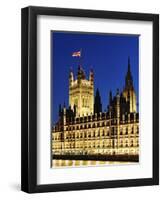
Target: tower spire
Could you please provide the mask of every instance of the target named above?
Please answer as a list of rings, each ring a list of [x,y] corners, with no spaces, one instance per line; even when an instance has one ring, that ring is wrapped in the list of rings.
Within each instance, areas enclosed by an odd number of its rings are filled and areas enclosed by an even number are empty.
[[[102,106],[100,93],[98,88],[97,87],[95,98],[94,109],[94,113],[100,114],[98,113],[102,112]]]
[[[134,90],[133,79],[131,71],[130,57],[128,57],[128,67],[125,79],[125,85],[123,93],[123,95],[126,99],[126,100],[129,104],[129,111],[131,112],[135,112],[137,111],[136,104],[136,95]]]
[[[130,89],[133,88],[133,80],[131,72],[130,58],[129,56],[128,59],[128,68],[126,76],[125,87],[129,89],[130,87]]]

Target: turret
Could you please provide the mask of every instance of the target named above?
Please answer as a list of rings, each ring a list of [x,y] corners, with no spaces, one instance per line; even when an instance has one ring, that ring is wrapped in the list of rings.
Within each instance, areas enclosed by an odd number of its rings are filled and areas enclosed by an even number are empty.
[[[89,81],[91,82],[91,85],[94,85],[94,73],[92,68],[90,71],[89,77]]]
[[[102,107],[100,94],[98,89],[97,87],[95,98],[94,109],[94,113],[100,114],[98,113],[102,112]]]
[[[63,124],[65,128],[66,122],[66,108],[65,103],[64,101],[63,112]]]
[[[133,89],[133,80],[131,72],[131,71],[130,67],[131,69],[130,63],[130,59],[128,56],[128,68],[125,80],[125,88],[128,89]]]
[[[74,117],[76,117],[76,105],[74,103],[73,113],[74,111]]]
[[[83,78],[84,80],[86,78],[85,73],[81,65],[79,65],[78,67],[78,71],[77,78],[79,84]]]
[[[116,98],[116,113],[118,119],[120,116],[120,96],[119,89],[117,89]]]
[[[72,69],[70,69],[69,78],[69,85],[72,85],[73,80],[74,82],[74,77]]]
[[[129,105],[129,112],[137,112],[136,97],[135,90],[134,92],[133,80],[131,72],[130,58],[128,58],[128,67],[125,79],[125,86],[123,91],[123,95],[128,103]]]

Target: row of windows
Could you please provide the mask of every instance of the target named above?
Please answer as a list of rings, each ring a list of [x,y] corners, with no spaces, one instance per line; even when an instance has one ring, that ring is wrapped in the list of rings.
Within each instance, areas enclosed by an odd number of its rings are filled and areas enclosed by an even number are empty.
[[[106,140],[95,142],[96,141],[92,142],[79,142],[81,141],[77,142],[73,142],[69,141],[71,142],[68,141],[64,143],[64,145],[67,144],[82,144],[80,145],[87,144],[96,144],[94,143],[99,144],[115,144],[116,146],[117,142],[117,139],[108,139],[110,140]],[[139,139],[138,141],[138,137],[137,139],[121,139],[119,140],[119,144],[129,144],[129,142],[132,146],[134,143],[138,143]],[[54,144],[58,145],[62,145],[61,144],[60,142],[58,142]]]
[[[91,121],[96,122],[98,122],[102,120],[106,120],[104,121],[105,123],[107,119],[108,120],[112,122],[113,124],[117,122],[117,118],[109,118],[111,117],[107,114],[102,113],[99,115],[95,115],[97,114],[89,116],[77,117],[75,120],[70,118],[67,118],[67,122],[71,123],[70,124],[74,123],[72,124],[76,123],[74,124],[82,123],[93,122]],[[136,116],[135,118],[133,117],[130,118],[130,121],[128,117],[124,117],[126,118],[121,119],[121,123],[136,122],[134,121],[138,122],[138,118]],[[83,105],[83,106],[84,107],[89,107],[84,104]],[[102,123],[104,122],[99,122]],[[75,105],[77,105],[76,103]]]
[[[101,148],[112,147],[116,147],[117,144],[113,142],[109,143],[85,143],[84,145],[80,143],[75,145],[76,144],[70,143],[68,145],[68,143],[63,147],[65,148],[83,148],[81,149],[88,148]],[[119,144],[119,147],[138,147],[139,145],[138,140],[137,142],[133,143],[135,142],[131,142],[130,145],[128,142],[124,142]],[[55,145],[54,149],[55,148],[56,149],[60,149],[61,147],[61,145]]]
[[[91,124],[87,124],[78,126],[74,127],[76,126],[72,126],[66,127],[67,132],[69,130],[77,130],[81,129],[94,128],[107,125],[109,126],[109,122],[105,123],[104,121],[103,123],[99,123],[95,124],[95,122],[91,127]]]
[[[90,138],[97,137],[106,136],[110,136],[110,132],[112,136],[113,135],[117,135],[117,128],[113,128],[112,127],[111,132],[109,130],[105,131],[107,130],[103,130],[101,133],[100,129],[98,132],[94,131],[93,133],[89,132],[77,133],[78,134],[74,133],[69,134],[71,133],[69,133],[65,135],[65,139],[82,138]],[[124,134],[128,135],[129,131],[128,133],[128,128],[126,128],[125,132],[122,130],[120,130],[120,135],[126,135]],[[53,139],[58,140],[62,139],[61,138],[60,134],[56,135],[55,134],[55,139],[53,136]],[[132,127],[130,134],[134,134],[134,130]],[[135,133],[138,134],[139,129],[137,128]]]
[[[95,123],[97,124],[93,123],[91,127],[91,124],[87,124],[78,126],[67,126],[66,129],[67,131],[71,130],[69,131],[74,130],[84,129],[91,128],[102,127],[106,126],[104,125],[109,126],[109,122],[105,122],[101,123]],[[128,128],[126,128],[126,131],[128,131]],[[135,127],[132,127],[132,131],[134,128]]]

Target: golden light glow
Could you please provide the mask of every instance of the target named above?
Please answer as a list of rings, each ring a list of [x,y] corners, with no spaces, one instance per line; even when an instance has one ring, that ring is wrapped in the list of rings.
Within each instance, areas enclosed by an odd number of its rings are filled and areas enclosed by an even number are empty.
[[[130,155],[137,156],[139,155],[139,116],[137,112],[136,100],[136,96],[132,84],[130,90],[130,85],[126,87],[120,95],[118,91],[114,102],[114,108],[111,107],[107,114],[106,112],[94,113],[94,77],[93,72],[90,72],[89,80],[86,79],[83,69],[79,69],[78,77],[75,81],[73,73],[74,72],[70,72],[69,81],[69,105],[74,112],[74,104],[76,107],[76,114],[73,118],[67,117],[66,112],[67,114],[66,107],[63,108],[63,112],[58,123],[53,127],[52,132],[52,155],[97,155],[101,155],[105,156],[109,155],[116,156],[126,156]],[[122,112],[121,100],[126,102],[127,107],[128,111],[127,113]],[[130,78],[129,70],[126,83]],[[68,165],[72,166],[72,162],[70,160]],[[63,164],[67,162],[62,162]],[[59,162],[58,160],[57,165],[57,166]]]

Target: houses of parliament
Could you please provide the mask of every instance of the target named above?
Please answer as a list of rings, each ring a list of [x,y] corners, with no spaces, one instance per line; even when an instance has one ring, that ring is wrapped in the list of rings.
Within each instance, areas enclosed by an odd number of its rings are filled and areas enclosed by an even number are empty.
[[[112,91],[108,91],[108,105],[107,110],[103,113],[102,107],[102,103],[99,89],[94,94],[94,84],[95,78],[93,70],[90,71],[88,80],[86,77],[83,67],[79,65],[76,80],[72,70],[70,71],[69,78],[69,106],[67,109],[65,105],[59,107],[58,115],[59,117],[58,121],[52,126],[52,155],[139,155],[139,115],[137,107],[136,97],[131,70],[130,58],[128,60],[128,66],[126,66],[126,73],[123,90],[121,92],[118,88],[115,96],[112,95]]]

